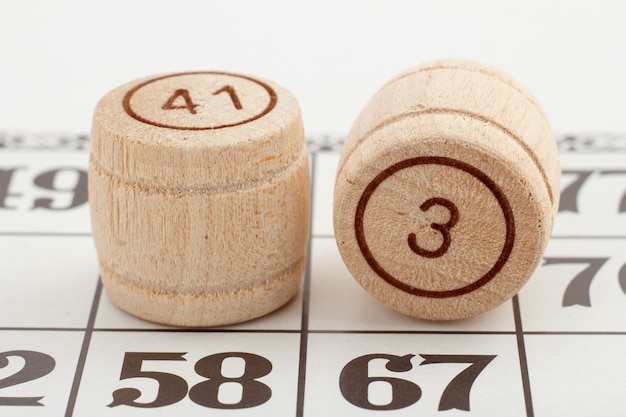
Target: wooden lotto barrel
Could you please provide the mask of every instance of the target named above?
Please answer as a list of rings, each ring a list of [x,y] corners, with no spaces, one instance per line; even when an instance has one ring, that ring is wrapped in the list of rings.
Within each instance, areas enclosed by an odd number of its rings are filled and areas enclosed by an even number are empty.
[[[309,225],[309,177],[308,158],[299,106],[293,95],[274,83],[243,75],[218,72],[192,72],[147,78],[124,85],[108,93],[97,105],[93,118],[89,172],[89,196],[94,237],[104,286],[111,299],[124,310],[149,321],[182,326],[211,326],[245,321],[269,313],[287,302],[298,292],[304,267]]]
[[[356,280],[377,298],[391,307],[406,314],[427,319],[454,319],[474,316],[499,305],[515,295],[537,267],[550,236],[558,206],[560,173],[556,144],[549,123],[537,102],[527,90],[506,74],[483,64],[456,60],[445,60],[410,69],[398,75],[378,91],[359,115],[348,136],[340,159],[336,181],[334,215],[335,236],[344,261]]]

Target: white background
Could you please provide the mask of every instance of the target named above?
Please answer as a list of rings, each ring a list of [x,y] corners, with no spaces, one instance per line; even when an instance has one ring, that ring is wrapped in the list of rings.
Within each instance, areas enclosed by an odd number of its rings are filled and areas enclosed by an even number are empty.
[[[192,1],[38,1],[0,2],[0,130],[88,132],[93,108],[100,97],[122,83],[151,74],[195,70],[226,70],[246,73],[274,80],[294,92],[300,101],[307,133],[345,133],[370,96],[387,80],[407,67],[442,57],[467,58],[487,62],[513,74],[535,94],[545,109],[556,132],[626,131],[626,3],[618,1],[416,1],[387,0],[383,1]]]

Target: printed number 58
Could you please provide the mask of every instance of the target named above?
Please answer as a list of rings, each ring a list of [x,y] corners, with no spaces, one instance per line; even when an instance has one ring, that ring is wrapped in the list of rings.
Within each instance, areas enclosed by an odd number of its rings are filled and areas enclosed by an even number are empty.
[[[265,358],[251,353],[235,352],[221,353],[207,356],[197,361],[194,368],[197,374],[208,379],[198,383],[189,389],[186,381],[180,376],[164,372],[146,371],[141,370],[143,361],[186,361],[183,353],[126,352],[120,376],[120,380],[131,378],[149,378],[158,381],[158,391],[156,397],[152,402],[146,403],[137,401],[142,395],[140,390],[133,388],[121,388],[113,392],[113,401],[108,407],[123,405],[144,408],[152,408],[166,406],[179,402],[189,393],[189,398],[198,405],[219,409],[238,409],[258,406],[268,401],[272,393],[269,387],[257,379],[269,374],[272,369],[271,362]],[[226,358],[239,358],[245,361],[244,373],[238,377],[227,377],[222,374],[222,364]],[[227,402],[220,400],[219,394],[220,388],[224,383],[235,383],[241,385],[241,399],[237,402]]]

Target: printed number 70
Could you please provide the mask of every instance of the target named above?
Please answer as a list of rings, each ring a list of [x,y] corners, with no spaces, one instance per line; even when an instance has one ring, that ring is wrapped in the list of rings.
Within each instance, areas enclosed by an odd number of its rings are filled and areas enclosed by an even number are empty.
[[[591,283],[601,268],[609,258],[575,258],[545,257],[543,265],[564,264],[585,264],[588,266],[572,278],[564,293],[562,304],[563,307],[578,305],[587,307],[591,307],[590,294]],[[618,274],[618,280],[623,292],[626,293],[626,263],[621,268]]]

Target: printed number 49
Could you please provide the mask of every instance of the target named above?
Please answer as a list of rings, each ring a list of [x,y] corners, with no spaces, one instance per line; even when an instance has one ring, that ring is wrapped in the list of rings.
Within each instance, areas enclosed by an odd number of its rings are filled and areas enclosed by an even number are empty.
[[[422,390],[418,385],[408,380],[392,377],[375,377],[369,375],[369,362],[375,359],[387,359],[386,369],[393,372],[409,372],[413,367],[411,360],[415,355],[398,356],[389,354],[369,354],[357,358],[349,362],[342,370],[339,382],[341,393],[347,401],[358,407],[373,410],[395,410],[410,406],[415,403],[421,398]],[[424,360],[419,365],[450,363],[467,363],[472,364],[452,379],[442,393],[439,404],[439,411],[455,409],[470,411],[470,390],[475,380],[482,371],[496,356],[492,355],[432,355],[420,354]],[[388,384],[391,389],[391,401],[386,404],[374,404],[371,400],[369,394],[370,384],[381,382]]]
[[[269,387],[256,379],[268,375],[272,369],[271,362],[265,358],[251,353],[235,352],[221,353],[207,356],[197,361],[194,368],[197,374],[208,379],[198,383],[189,389],[186,381],[180,376],[164,372],[146,371],[141,370],[144,361],[186,361],[183,353],[126,352],[120,376],[120,380],[139,377],[152,379],[158,381],[158,391],[155,399],[150,403],[137,402],[142,394],[140,390],[133,388],[121,388],[113,392],[113,401],[108,407],[123,405],[144,408],[152,408],[170,405],[181,401],[189,392],[189,398],[197,404],[207,407],[219,409],[238,409],[258,406],[268,401],[272,393]],[[226,358],[241,358],[245,363],[243,375],[237,377],[227,377],[222,374],[222,364]],[[235,383],[241,386],[241,394],[238,402],[226,402],[219,398],[220,388],[225,383]]]

